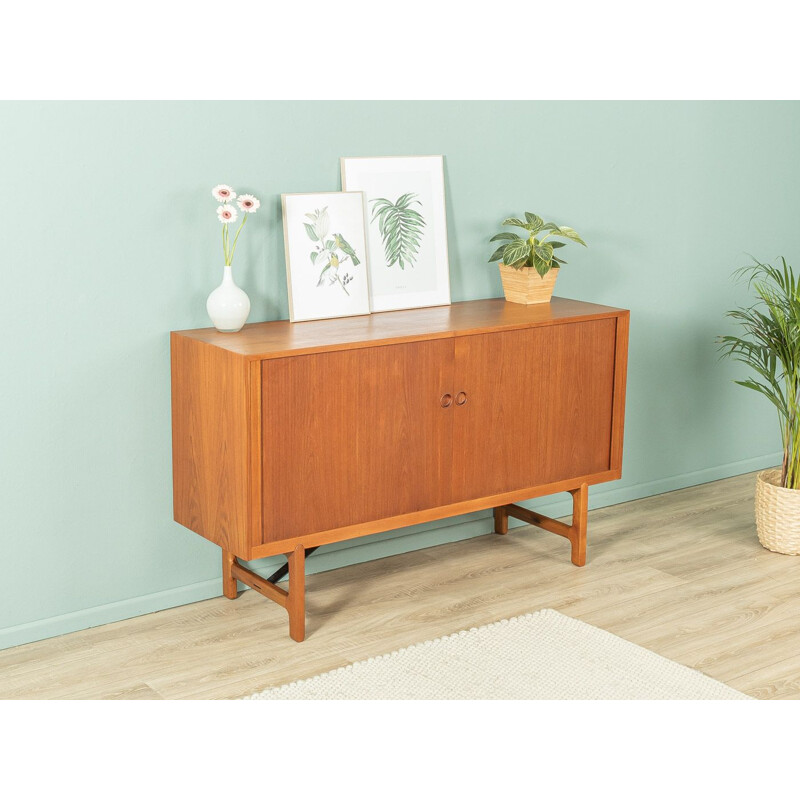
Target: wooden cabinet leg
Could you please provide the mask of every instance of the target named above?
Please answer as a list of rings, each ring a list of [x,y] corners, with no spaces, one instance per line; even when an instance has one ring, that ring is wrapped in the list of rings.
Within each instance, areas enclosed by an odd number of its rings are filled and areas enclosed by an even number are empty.
[[[586,561],[586,545],[588,510],[588,484],[582,484],[579,488],[571,492],[573,499],[572,537],[570,537],[572,550],[571,557],[572,563],[578,566],[584,566]]]
[[[288,565],[289,583],[288,592],[275,584],[274,578],[279,575],[280,571],[272,578],[266,579],[239,563],[233,553],[223,550],[223,589],[225,596],[232,599],[237,597],[237,580],[241,581],[264,596],[285,608],[289,616],[289,630],[291,638],[301,643],[305,636],[305,561],[306,551],[302,545],[297,545],[294,551],[288,554]]]
[[[294,551],[288,555],[289,577],[289,590],[287,606],[289,617],[289,623],[290,637],[297,642],[302,642],[305,637],[305,548],[301,545],[297,545]]]
[[[508,534],[508,513],[506,507],[504,506],[494,508],[494,532],[497,534]]]
[[[223,549],[222,554],[222,572],[223,592],[224,596],[230,599],[235,599],[237,596],[237,579],[232,575],[232,570],[235,560],[234,554]]]

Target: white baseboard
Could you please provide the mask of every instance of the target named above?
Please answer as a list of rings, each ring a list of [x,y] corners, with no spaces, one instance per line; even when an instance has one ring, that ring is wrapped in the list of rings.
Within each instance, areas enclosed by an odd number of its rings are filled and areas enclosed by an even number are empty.
[[[0,649],[16,646],[215,597],[221,595],[221,578],[209,580],[6,628],[0,630]],[[489,511],[449,524],[445,521],[423,529],[401,530],[355,540],[322,550],[308,559],[306,571],[310,574],[486,534],[492,527],[486,522],[491,516]],[[606,484],[591,488],[589,509],[609,506],[770,467],[780,462],[782,453],[773,454],[620,488]],[[551,516],[565,516],[571,513],[571,499],[531,501],[537,509]],[[284,559],[277,557],[261,561],[255,569],[264,576],[269,575]],[[511,519],[510,524],[524,524]]]

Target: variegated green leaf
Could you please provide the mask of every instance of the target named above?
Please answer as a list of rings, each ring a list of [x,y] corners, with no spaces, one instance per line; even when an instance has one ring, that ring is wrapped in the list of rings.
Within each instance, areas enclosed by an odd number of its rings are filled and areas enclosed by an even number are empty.
[[[538,232],[544,226],[544,222],[541,217],[537,215],[530,212],[525,212],[525,216],[528,224],[527,229],[534,233]]]
[[[521,228],[528,229],[527,223],[517,218],[506,218],[502,223],[502,225],[516,226]]]
[[[573,228],[565,226],[558,227],[557,235],[564,237],[577,242],[584,246],[588,246]]]
[[[503,253],[503,263],[509,266],[513,266],[527,259],[529,254],[529,248],[526,240],[518,240],[505,246]]]
[[[507,245],[504,244],[500,246],[494,251],[492,255],[488,261],[490,263],[500,260],[503,256],[504,251]]]
[[[512,241],[521,239],[520,235],[510,232],[501,232],[492,237],[489,241],[491,242],[505,240]]]
[[[536,256],[534,256],[533,265],[539,275],[543,277],[550,271],[551,267],[551,263],[543,261],[543,260]]]

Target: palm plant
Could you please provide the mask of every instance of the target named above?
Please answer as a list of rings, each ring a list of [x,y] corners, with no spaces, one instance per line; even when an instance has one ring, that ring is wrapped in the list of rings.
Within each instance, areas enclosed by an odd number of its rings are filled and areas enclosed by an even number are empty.
[[[800,284],[791,267],[782,256],[780,267],[761,263],[754,259],[754,264],[742,268],[734,274],[745,278],[759,299],[753,306],[727,311],[727,316],[737,321],[745,331],[741,337],[730,335],[719,337],[718,342],[723,355],[731,357],[751,368],[758,377],[734,381],[740,385],[757,391],[769,399],[778,412],[784,454],[781,475],[781,486],[792,489],[800,489]]]
[[[372,199],[373,209],[372,221],[377,220],[384,247],[387,266],[391,267],[396,263],[404,270],[406,265],[414,266],[426,222],[422,214],[411,206],[416,205],[423,205],[414,192],[401,195],[394,203],[385,198]]]
[[[544,222],[542,218],[530,212],[525,212],[525,221],[518,218],[506,218],[501,225],[522,228],[527,232],[524,237],[512,232],[501,232],[491,238],[489,242],[504,241],[489,258],[489,263],[501,260],[506,265],[519,270],[525,267],[534,267],[542,278],[553,268],[567,263],[554,255],[554,250],[565,246],[565,242],[554,241],[546,242],[548,238],[555,236],[574,241],[587,246],[580,236],[572,228]],[[543,231],[544,235],[537,238]]]

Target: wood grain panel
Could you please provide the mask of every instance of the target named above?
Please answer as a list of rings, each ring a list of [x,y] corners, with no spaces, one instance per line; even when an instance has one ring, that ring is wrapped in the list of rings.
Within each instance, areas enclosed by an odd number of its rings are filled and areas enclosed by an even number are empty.
[[[171,340],[172,386],[173,504],[175,521],[235,554],[245,558],[249,556],[247,503],[248,431],[246,377],[247,361],[231,353],[173,333]]]
[[[616,475],[611,470],[556,482],[480,498],[427,508],[422,510],[368,521],[297,537],[266,542],[251,549],[251,560],[286,553],[298,544],[310,548],[347,540],[359,537],[488,509],[507,504],[572,490],[582,484],[592,485],[616,479]]]
[[[183,331],[179,335],[207,343],[251,359],[269,359],[314,352],[331,351],[467,335],[497,330],[508,330],[537,326],[550,326],[581,319],[587,320],[615,316],[623,312],[618,309],[554,296],[551,302],[527,306],[498,299],[468,301],[440,307],[384,312],[365,316],[294,323],[279,321],[249,324],[236,334],[221,334],[213,328]]]
[[[250,554],[247,558],[252,559],[252,548],[261,541],[262,521],[262,416],[261,398],[262,380],[262,367],[260,361],[247,362],[248,390],[248,405],[247,409],[248,421],[248,499],[247,503],[248,515],[248,543],[250,547]]]
[[[465,392],[468,401],[455,409],[453,480],[455,501],[488,496],[609,470],[615,357],[615,319],[610,318],[539,328],[483,334],[456,339],[456,392]]]
[[[453,406],[442,408],[439,398],[452,390],[453,340],[435,340],[408,344],[336,352],[267,361],[262,364],[263,496],[263,542],[272,542],[445,505],[450,501]]]

